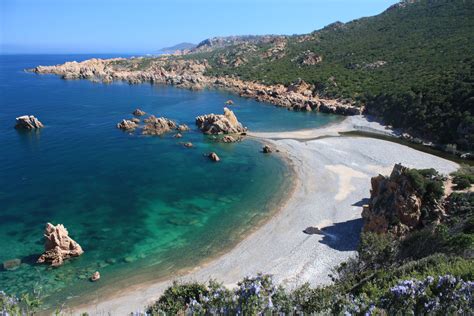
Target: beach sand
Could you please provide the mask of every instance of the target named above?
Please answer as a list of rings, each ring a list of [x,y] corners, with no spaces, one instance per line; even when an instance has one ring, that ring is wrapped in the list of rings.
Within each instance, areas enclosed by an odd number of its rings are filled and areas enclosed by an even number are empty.
[[[193,269],[184,275],[152,284],[138,285],[120,290],[111,297],[98,298],[86,305],[73,308],[72,313],[87,312],[91,315],[125,315],[138,310],[143,311],[145,307],[155,301],[172,281],[204,281],[215,279],[232,288],[243,277],[261,272],[272,274],[277,282],[292,288],[308,282],[314,286],[330,282],[329,274],[333,268],[355,254],[362,223],[361,216],[362,206],[369,196],[370,178],[379,174],[389,174],[395,163],[401,163],[407,167],[420,168],[434,168],[446,175],[459,167],[456,163],[394,143],[376,139],[359,137],[322,137],[327,136],[336,136],[339,131],[347,131],[366,124],[375,129],[386,130],[381,124],[369,122],[362,117],[351,117],[340,123],[313,130],[277,133],[251,133],[255,137],[261,137],[289,158],[294,167],[295,189],[284,207],[261,227],[241,241],[237,246],[221,256]],[[309,226],[315,226],[323,230],[324,234],[307,235],[302,231]]]

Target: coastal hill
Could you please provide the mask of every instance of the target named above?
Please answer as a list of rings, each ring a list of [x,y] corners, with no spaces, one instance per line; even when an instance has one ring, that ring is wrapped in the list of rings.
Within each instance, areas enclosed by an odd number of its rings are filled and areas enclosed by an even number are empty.
[[[474,2],[461,0],[409,0],[392,6],[379,15],[360,19],[347,23],[336,22],[310,34],[286,36],[238,36],[206,39],[190,50],[171,56],[87,62],[75,65],[68,63],[62,66],[38,67],[35,71],[41,73],[57,73],[67,79],[84,78],[109,82],[115,80],[127,80],[132,83],[148,81],[196,89],[212,86],[233,90],[243,95],[297,110],[312,110],[349,115],[366,113],[374,115],[393,127],[402,128],[411,135],[440,144],[449,144],[465,151],[472,151],[474,147],[473,61],[474,43]]]
[[[474,2],[459,0],[450,1],[442,0],[436,1],[421,0],[400,3],[391,7],[378,16],[363,18],[345,24],[337,22],[309,34],[275,38],[268,42],[248,41],[202,53],[197,49],[186,57],[206,59],[211,66],[208,75],[229,75],[236,76],[244,80],[255,80],[268,84],[281,83],[287,85],[300,78],[316,87],[316,92],[326,97],[349,98],[366,107],[367,111],[380,117],[393,126],[406,128],[420,136],[444,143],[454,143],[467,149],[472,149],[474,142],[474,107],[472,101],[473,81],[474,23]]]

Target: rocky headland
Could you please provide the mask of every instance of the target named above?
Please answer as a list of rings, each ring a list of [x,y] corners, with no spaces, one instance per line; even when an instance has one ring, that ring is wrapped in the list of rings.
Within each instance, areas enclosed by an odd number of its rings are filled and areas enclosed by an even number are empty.
[[[259,101],[271,103],[275,105],[298,111],[316,111],[346,115],[355,115],[363,113],[364,107],[355,106],[351,101],[321,98],[316,92],[316,88],[301,79],[287,86],[281,84],[273,85],[266,85],[262,83],[245,81],[229,76],[219,77],[206,75],[207,71],[212,68],[206,59],[183,59],[172,56],[164,56],[156,58],[138,58],[126,59],[122,58],[104,59],[95,58],[81,62],[74,61],[54,66],[39,66],[29,70],[39,74],[58,74],[64,79],[85,79],[107,83],[115,81],[126,81],[132,84],[147,82],[172,85],[178,87],[196,90],[207,88],[218,88],[233,92],[241,96],[255,99]],[[312,55],[311,60],[317,58]]]

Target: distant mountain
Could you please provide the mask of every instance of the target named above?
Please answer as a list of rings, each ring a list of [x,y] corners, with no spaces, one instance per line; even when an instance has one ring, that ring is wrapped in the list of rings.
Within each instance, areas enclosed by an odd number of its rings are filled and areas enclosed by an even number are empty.
[[[161,53],[173,53],[179,50],[181,51],[184,50],[190,50],[196,47],[198,45],[191,43],[183,42],[170,47],[161,48],[159,51]]]

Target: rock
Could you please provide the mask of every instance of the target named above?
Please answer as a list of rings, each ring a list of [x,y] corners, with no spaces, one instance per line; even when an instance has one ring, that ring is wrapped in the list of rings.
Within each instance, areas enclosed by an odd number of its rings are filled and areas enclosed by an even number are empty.
[[[90,278],[91,281],[94,282],[99,280],[100,278],[101,277],[99,272],[97,270]]]
[[[193,144],[191,142],[187,142],[183,144],[184,147],[189,148],[193,147]]]
[[[267,145],[265,145],[262,150],[264,154],[265,153],[272,153],[273,151],[271,147]]]
[[[237,119],[235,115],[232,111],[225,107],[223,115],[209,114],[196,117],[196,124],[203,133],[207,134],[226,134],[239,133],[247,131]]]
[[[32,115],[25,115],[16,118],[16,123],[15,128],[20,129],[27,129],[27,130],[43,128],[44,126],[37,118]]]
[[[133,122],[135,123],[138,124],[140,123],[140,119],[136,118],[132,118],[132,119],[129,120]]]
[[[12,259],[3,262],[3,268],[10,271],[15,270],[20,267],[21,263],[21,260],[19,259]]]
[[[41,255],[37,261],[39,263],[51,263],[51,266],[59,266],[68,258],[80,256],[84,252],[79,244],[69,237],[67,229],[61,224],[55,226],[50,223],[47,223],[44,234],[45,240],[45,252]]]
[[[114,258],[108,258],[107,260],[106,258],[106,263],[110,264],[114,264],[118,261]]]
[[[220,139],[221,142],[226,143],[232,143],[237,141],[237,139],[229,135],[227,135],[225,136]]]
[[[233,100],[228,100],[224,103],[227,105],[233,105],[234,104]]]
[[[166,118],[162,117],[158,118],[152,115],[144,121],[146,124],[142,132],[142,134],[147,135],[161,135],[170,131],[176,129],[177,126],[175,122]]]
[[[182,132],[189,131],[190,129],[186,124],[182,124],[178,126],[177,129],[178,131]]]
[[[133,115],[138,116],[143,116],[147,113],[141,110],[142,109],[137,108],[136,110],[132,112]]]
[[[183,137],[181,133],[178,133],[173,136],[176,138],[182,138]]]
[[[117,124],[117,128],[124,130],[131,131],[131,130],[135,130],[138,126],[134,121],[130,120],[125,120],[125,119],[123,120]]]
[[[208,155],[209,159],[210,159],[215,162],[219,162],[220,160],[219,156],[214,152],[212,152]]]
[[[423,212],[423,196],[414,186],[408,169],[400,164],[396,164],[393,169],[391,175],[387,177],[381,175],[371,178],[371,184],[372,188],[369,204],[363,206],[362,217],[364,221],[364,226],[363,230],[378,233],[392,233],[396,235],[401,236],[410,231],[418,228],[424,226],[426,220],[430,217],[430,222],[437,222],[444,213],[444,210],[433,209],[428,212]]]
[[[317,234],[323,234],[323,233],[319,228],[310,226],[311,227],[307,227],[303,232],[310,235]]]

